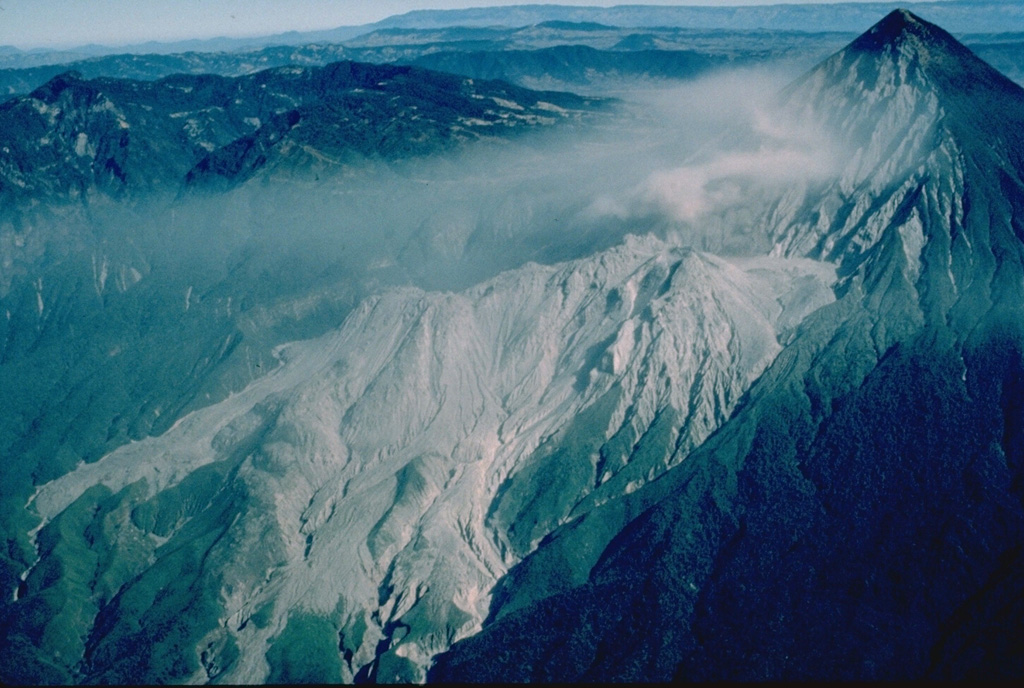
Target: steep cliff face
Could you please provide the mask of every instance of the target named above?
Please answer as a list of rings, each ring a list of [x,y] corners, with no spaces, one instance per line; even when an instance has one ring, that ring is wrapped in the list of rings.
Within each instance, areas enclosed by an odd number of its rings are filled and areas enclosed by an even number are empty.
[[[1019,676],[1023,666],[1011,639],[1020,634],[1020,555],[1024,532],[1022,435],[1024,262],[1020,219],[1024,204],[1020,147],[1024,92],[981,63],[941,30],[900,10],[788,90],[784,104],[850,140],[853,153],[838,181],[797,189],[768,215],[778,254],[827,256],[838,261],[840,299],[807,318],[731,419],[677,468],[635,493],[560,529],[508,576],[483,631],[440,657],[431,677],[445,680],[754,679]],[[608,543],[584,584],[538,599],[536,589],[552,590],[553,567],[597,542]]]

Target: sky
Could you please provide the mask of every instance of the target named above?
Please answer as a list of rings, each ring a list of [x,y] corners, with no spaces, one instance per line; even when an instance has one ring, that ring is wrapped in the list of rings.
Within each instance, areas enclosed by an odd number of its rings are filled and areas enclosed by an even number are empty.
[[[151,40],[166,41],[196,38],[259,36],[293,30],[301,31],[360,25],[417,9],[445,9],[518,4],[546,4],[609,6],[622,4],[677,5],[744,5],[807,2],[812,0],[564,0],[545,3],[534,0],[0,0],[0,45],[12,45],[20,48],[81,46],[88,44],[123,45]]]

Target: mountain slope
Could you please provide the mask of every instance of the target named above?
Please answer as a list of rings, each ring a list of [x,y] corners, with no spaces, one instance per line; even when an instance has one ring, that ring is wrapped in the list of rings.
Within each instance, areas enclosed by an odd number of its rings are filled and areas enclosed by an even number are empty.
[[[570,120],[593,104],[572,94],[534,92],[498,82],[480,82],[414,68],[341,62],[322,67],[283,67],[236,78],[178,75],[151,82],[109,79],[83,80],[76,72],[58,76],[29,95],[0,103],[0,147],[6,152],[0,167],[0,197],[6,208],[56,199],[75,199],[96,191],[117,198],[158,190],[177,192],[184,186],[233,186],[267,170],[331,171],[368,158],[390,160],[448,150],[466,141],[505,137],[530,127]]]
[[[233,682],[421,679],[431,656],[474,629],[486,613],[489,587],[559,524],[636,489],[674,465],[723,421],[746,389],[780,350],[776,339],[830,297],[830,269],[808,261],[755,260],[742,270],[716,258],[635,239],[606,253],[555,267],[531,265],[457,295],[400,290],[363,303],[338,332],[279,350],[280,368],[219,404],[189,415],[163,435],[129,445],[41,487],[30,503],[44,521],[34,536],[40,560],[25,573],[15,608],[29,609],[7,633],[7,642],[26,651],[85,659],[60,668],[69,679],[108,682],[216,679]],[[52,578],[49,571],[94,560],[93,576]],[[84,606],[44,611],[60,595],[88,601]],[[155,655],[124,655],[116,649],[127,645],[162,649]],[[338,647],[320,663],[305,645]]]
[[[810,316],[748,395],[741,409],[679,467],[618,503],[562,528],[509,575],[483,631],[440,657],[431,677],[443,680],[857,679],[1019,677],[1024,671],[1017,647],[1024,596],[1020,557],[1024,540],[1024,433],[1020,412],[1024,391],[1024,252],[1020,221],[1024,207],[1020,146],[1024,93],[976,59],[944,32],[905,11],[895,12],[788,91],[786,105],[852,139],[849,161],[838,182],[800,188],[765,217],[780,252],[834,257],[840,264],[839,300]],[[565,591],[554,584],[553,562],[569,562],[598,543],[603,550],[598,562],[572,571],[588,581]],[[965,77],[974,83],[967,99],[959,87]]]
[[[806,122],[837,133],[852,151],[839,179],[828,187],[794,191],[775,205],[775,214],[767,219],[774,242],[782,252],[840,259],[849,267],[876,242],[894,210],[928,178],[940,172],[957,173],[968,153],[979,174],[988,175],[987,169],[1013,171],[1024,166],[1020,125],[1024,117],[1018,86],[991,68],[939,28],[898,12],[888,17],[788,90],[784,109]],[[956,194],[958,180],[950,180],[945,194]],[[872,212],[886,206],[890,214]],[[985,178],[986,187],[998,180]]]
[[[117,447],[168,430],[179,417],[243,388],[273,363],[272,348],[285,341],[316,336],[337,326],[373,283],[399,281],[378,264],[397,255],[416,232],[406,209],[416,203],[419,222],[431,217],[457,180],[441,180],[427,191],[419,181],[399,177],[385,163],[405,155],[403,141],[433,152],[460,142],[430,140],[431,131],[504,143],[515,131],[541,128],[553,121],[573,121],[576,113],[526,104],[536,94],[503,84],[486,85],[409,68],[383,68],[346,63],[319,70],[283,69],[239,80],[210,77],[173,77],[154,84],[117,80],[86,81],[66,74],[30,97],[6,103],[0,135],[10,144],[0,161],[6,175],[0,215],[0,426],[0,453],[6,462],[0,488],[0,526],[6,543],[0,558],[0,579],[9,590],[34,556],[27,534],[35,518],[23,507],[35,487]],[[282,136],[262,160],[241,169],[228,183],[287,159],[280,146],[300,140],[303,154],[363,146],[391,159],[361,163],[358,175],[312,182],[317,170],[293,155],[300,168],[276,167],[296,185],[243,185],[229,193],[173,198],[190,168],[209,153],[202,143],[233,142],[257,125],[247,116],[297,110],[315,124],[318,101],[335,99],[329,118],[343,105],[364,105],[355,143],[332,138],[318,148],[308,135],[340,123],[340,118]],[[64,606],[63,585],[77,580],[70,573],[62,584],[28,606],[12,606],[9,594],[0,603],[2,633],[37,613],[41,618]],[[26,669],[23,681],[67,682],[64,666],[51,676],[39,661],[19,664],[20,641],[11,641],[0,664]],[[459,130],[462,116],[480,114],[502,120],[495,125],[473,122]],[[405,122],[395,109],[421,111]],[[69,606],[89,597],[71,595]],[[46,574],[61,579],[59,565]]]

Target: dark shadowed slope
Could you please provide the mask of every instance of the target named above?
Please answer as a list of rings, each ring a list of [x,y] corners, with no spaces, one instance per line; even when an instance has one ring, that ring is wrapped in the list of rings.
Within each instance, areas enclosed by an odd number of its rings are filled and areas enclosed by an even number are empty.
[[[899,10],[790,89],[786,104],[852,142],[854,150],[838,182],[795,190],[766,220],[780,252],[835,257],[844,276],[837,301],[808,318],[728,423],[681,465],[647,487],[565,525],[511,573],[495,595],[490,624],[437,660],[432,680],[843,679],[1019,677],[1024,671],[1019,644],[1024,598],[1024,243],[1024,172],[1019,145],[1024,135],[1024,92],[979,61],[940,29]],[[588,582],[567,590],[559,580],[585,574]]]

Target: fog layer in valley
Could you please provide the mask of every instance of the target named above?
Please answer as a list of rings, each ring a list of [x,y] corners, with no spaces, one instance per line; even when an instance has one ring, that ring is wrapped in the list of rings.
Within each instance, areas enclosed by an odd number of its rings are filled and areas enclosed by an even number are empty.
[[[188,264],[207,253],[229,261],[243,249],[274,261],[293,260],[295,269],[322,270],[332,263],[331,275],[356,277],[366,285],[413,284],[429,289],[460,289],[529,260],[546,263],[578,257],[618,242],[627,233],[657,232],[684,245],[743,254],[764,248],[728,241],[706,229],[717,215],[742,202],[742,189],[754,181],[775,191],[783,185],[821,180],[833,174],[837,165],[836,144],[775,108],[775,95],[791,74],[762,70],[722,72],[689,85],[627,93],[594,127],[530,134],[513,142],[485,143],[449,156],[352,167],[325,179],[263,178],[225,196],[179,200],[155,214],[154,233],[182,249]],[[198,249],[197,237],[224,242]]]

